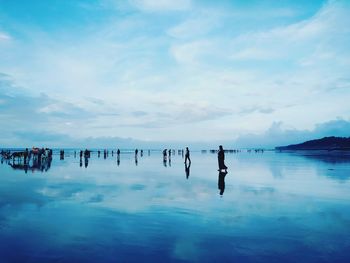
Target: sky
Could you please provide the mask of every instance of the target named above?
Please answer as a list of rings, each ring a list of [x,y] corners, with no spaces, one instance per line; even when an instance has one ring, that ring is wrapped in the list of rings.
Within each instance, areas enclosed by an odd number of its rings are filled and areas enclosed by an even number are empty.
[[[269,147],[301,142],[305,140],[327,136],[350,136],[350,1],[259,0],[200,0],[48,0],[0,0],[0,147],[44,145],[51,146],[74,146],[157,145],[168,143],[175,145],[215,145],[223,143],[231,147]]]

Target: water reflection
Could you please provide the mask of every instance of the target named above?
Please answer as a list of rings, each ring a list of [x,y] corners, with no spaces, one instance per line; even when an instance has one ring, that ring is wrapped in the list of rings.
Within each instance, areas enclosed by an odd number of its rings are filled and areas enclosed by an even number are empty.
[[[235,173],[227,180],[229,191],[225,191],[226,172],[221,171],[216,174],[217,156],[192,153],[193,165],[184,165],[180,155],[172,155],[172,169],[162,168],[161,152],[148,158],[145,151],[139,168],[134,166],[134,152],[123,156],[124,167],[115,168],[115,159],[99,160],[97,154],[90,159],[82,155],[80,162],[82,167],[86,162],[94,162],[88,169],[81,169],[68,150],[64,161],[59,161],[58,151],[53,161],[50,176],[24,176],[11,170],[5,159],[0,169],[0,222],[1,262],[70,262],[72,258],[77,262],[113,262],[117,256],[121,262],[213,262],[217,261],[244,262],[349,262],[349,257],[350,181],[335,182],[324,176],[330,167],[337,175],[349,173],[350,165],[339,164],[331,165],[302,157],[268,152],[263,155],[226,155],[226,163]],[[282,177],[274,177],[269,169],[270,165],[278,168]],[[191,176],[191,181],[183,180],[184,169],[187,180]],[[63,224],[70,227],[57,229]],[[33,239],[33,229],[38,233]],[[169,165],[168,158],[165,164]]]
[[[89,167],[88,166],[89,160],[86,156],[84,159],[85,159],[84,164],[85,164],[85,168]]]
[[[306,152],[297,152],[292,154],[296,155],[301,156],[305,158],[311,159],[324,162],[327,163],[333,164],[342,163],[350,163],[350,153],[346,151],[337,151],[333,152],[319,151],[308,151]]]
[[[221,171],[220,169],[218,177],[218,188],[220,191],[220,195],[222,196],[225,190],[225,176],[226,176],[228,172],[226,171]]]
[[[191,163],[187,164],[186,162],[185,165],[185,169],[186,179],[188,179],[190,175],[190,171]]]
[[[10,161],[7,162],[9,166],[11,166],[13,170],[21,170],[25,171],[26,174],[28,171],[29,170],[33,172],[36,171],[46,172],[47,171],[51,168],[52,158],[50,157],[46,157],[48,158],[34,158],[30,161],[26,162],[20,162],[22,161],[17,162],[16,163],[14,159],[12,162]]]

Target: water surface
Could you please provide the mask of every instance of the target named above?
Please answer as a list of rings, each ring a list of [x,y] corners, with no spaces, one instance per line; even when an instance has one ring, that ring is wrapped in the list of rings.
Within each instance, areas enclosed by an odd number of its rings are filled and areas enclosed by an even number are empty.
[[[186,170],[181,155],[172,156],[171,163],[163,164],[161,152],[152,152],[149,157],[146,151],[143,157],[139,157],[136,164],[133,153],[122,153],[119,166],[115,155],[105,159],[93,153],[87,165],[71,152],[62,160],[55,154],[50,168],[28,171],[13,168],[4,161],[0,167],[0,262],[243,262],[350,262],[350,156],[325,153],[279,153],[275,152],[226,154],[226,163],[229,168],[227,176],[219,175],[216,154],[191,153],[191,167]]]

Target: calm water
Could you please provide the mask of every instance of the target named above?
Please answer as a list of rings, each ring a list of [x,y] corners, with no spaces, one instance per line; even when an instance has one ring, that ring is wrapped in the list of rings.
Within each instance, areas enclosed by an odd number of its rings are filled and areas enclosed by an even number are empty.
[[[225,188],[222,197],[218,188],[218,177],[216,154],[191,153],[192,164],[187,176],[182,157],[177,155],[172,158],[171,165],[164,166],[161,152],[152,152],[149,157],[146,150],[144,157],[139,157],[136,166],[133,154],[122,154],[119,166],[114,155],[104,159],[92,154],[87,167],[71,154],[61,161],[56,154],[48,171],[30,171],[16,170],[4,162],[0,167],[0,262],[282,262],[350,262],[350,157],[319,154],[302,154],[266,152],[258,154],[252,153],[226,154],[226,163],[229,167],[229,173],[220,179],[221,189],[225,181]]]

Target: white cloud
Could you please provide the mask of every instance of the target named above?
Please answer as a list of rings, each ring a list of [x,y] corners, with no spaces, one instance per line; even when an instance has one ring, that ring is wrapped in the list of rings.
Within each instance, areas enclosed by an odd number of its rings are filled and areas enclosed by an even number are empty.
[[[186,12],[171,14],[164,12],[159,15],[147,14],[130,9],[121,16],[114,16],[106,22],[86,28],[87,34],[81,33],[78,38],[69,30],[59,34],[46,32],[23,26],[26,38],[8,42],[5,49],[0,49],[0,71],[7,73],[15,79],[16,83],[37,94],[36,99],[40,98],[40,92],[46,92],[52,101],[35,110],[41,116],[71,116],[60,123],[46,122],[59,132],[82,136],[130,136],[141,139],[173,139],[185,137],[189,139],[230,139],[246,132],[264,132],[276,119],[299,129],[310,129],[314,125],[339,116],[345,118],[350,114],[346,106],[349,95],[350,56],[348,47],[349,39],[347,8],[333,1],[326,5],[315,15],[302,21],[290,23],[272,23],[262,27],[257,26],[252,30],[237,30],[239,23],[244,23],[253,18],[249,11],[231,20],[240,10],[228,10],[222,14],[220,10],[206,6],[196,11],[189,1],[132,1],[135,6],[146,11],[157,11],[186,10]],[[91,121],[78,120],[80,114],[88,114]],[[119,12],[117,7],[112,12]]]
[[[155,12],[164,11],[177,11],[186,10],[190,8],[191,6],[191,0],[140,0],[129,0],[131,4],[142,10],[147,11],[157,11]]]
[[[230,57],[231,58],[235,60],[272,60],[277,59],[282,57],[282,55],[280,54],[276,54],[274,50],[267,50],[269,49],[264,50],[260,48],[255,47],[252,47],[244,49],[238,51],[238,52],[232,54]]]
[[[219,17],[222,15],[220,12],[216,12],[212,10],[198,10],[194,15],[178,24],[174,26],[167,30],[167,34],[175,38],[183,39],[203,37],[204,36],[215,29],[220,23],[221,18]]]
[[[301,130],[289,127],[282,122],[274,122],[265,132],[258,134],[247,134],[239,136],[235,141],[235,145],[239,147],[264,147],[273,148],[277,146],[282,146],[292,144],[301,143],[308,140],[317,139],[329,136],[349,137],[350,131],[350,121],[342,119],[338,119],[316,124],[313,128],[309,129]]]
[[[0,33],[0,41],[7,41],[11,39],[11,38],[8,34],[1,32]]]
[[[197,41],[194,41],[181,44],[178,44],[174,45],[170,48],[170,52],[175,59],[178,63],[187,64],[189,65],[198,64],[200,59],[207,54],[211,52],[208,52],[213,49],[213,44],[211,41],[207,40],[201,40]]]
[[[337,2],[330,2],[312,17],[297,23],[260,32],[250,32],[239,36],[232,41],[232,47],[237,50],[232,56],[234,58],[245,59],[266,59],[287,58],[295,60],[303,56],[307,56],[315,49],[319,49],[327,50],[326,53],[330,54],[335,49],[339,49],[344,45],[345,41],[350,39],[350,28],[346,25],[350,24],[350,18],[348,15],[349,8]]]

